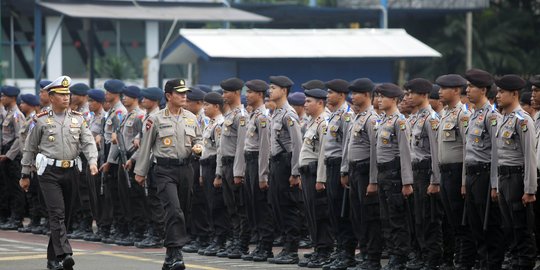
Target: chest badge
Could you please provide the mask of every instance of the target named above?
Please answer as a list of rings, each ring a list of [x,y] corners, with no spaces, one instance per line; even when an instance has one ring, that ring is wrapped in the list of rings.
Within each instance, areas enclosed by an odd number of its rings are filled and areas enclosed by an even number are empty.
[[[49,136],[48,139],[50,142],[54,142],[55,141],[55,137],[53,136]]]
[[[171,138],[168,137],[163,139],[163,143],[165,146],[169,146],[173,143],[172,142]]]

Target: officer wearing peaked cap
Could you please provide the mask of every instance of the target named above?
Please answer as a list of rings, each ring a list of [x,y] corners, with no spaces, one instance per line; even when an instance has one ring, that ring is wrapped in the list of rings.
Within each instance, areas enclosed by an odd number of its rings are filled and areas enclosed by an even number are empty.
[[[81,150],[85,155],[89,163],[91,175],[98,174],[97,163],[97,151],[94,140],[85,120],[80,113],[69,110],[69,87],[71,80],[68,76],[61,76],[45,88],[48,92],[51,100],[52,111],[40,113],[35,119],[35,127],[31,130],[25,145],[22,161],[22,177],[19,184],[24,190],[28,190],[30,170],[35,163],[40,186],[48,209],[51,234],[47,251],[47,268],[52,269],[73,269],[74,261],[72,257],[72,250],[66,235],[66,228],[69,227],[71,213],[77,187],[79,173],[82,169],[78,157]]]
[[[167,249],[163,269],[168,270],[179,270],[185,268],[181,249],[189,240],[186,230],[185,215],[190,199],[190,191],[189,187],[193,176],[193,170],[190,160],[192,154],[200,155],[202,150],[201,141],[201,131],[195,115],[182,107],[186,105],[186,94],[189,90],[184,80],[175,80],[166,82],[165,89],[165,96],[167,100],[167,107],[154,114],[150,115],[145,125],[145,131],[141,142],[140,157],[135,165],[135,179],[139,184],[144,185],[152,162],[148,157],[153,154],[156,161],[154,168],[154,179],[157,190],[157,195],[162,203],[166,217],[164,245]]]
[[[16,230],[22,226],[22,221],[25,210],[25,200],[23,192],[18,188],[17,181],[20,177],[20,160],[22,152],[18,139],[21,129],[25,122],[24,115],[17,106],[17,98],[20,92],[19,88],[12,86],[3,86],[2,91],[1,105],[6,109],[4,118],[1,124],[1,128],[0,141],[1,145],[0,162],[0,175],[2,185],[0,193],[3,198],[0,203],[2,209],[7,213],[11,212],[7,223],[3,224],[0,228],[6,230]]]
[[[467,80],[467,94],[470,101],[476,108],[467,124],[464,162],[466,175],[465,179],[466,203],[466,211],[468,227],[464,235],[469,237],[463,239],[463,266],[471,266],[472,262],[466,260],[471,260],[476,254],[475,250],[479,251],[481,264],[494,269],[500,269],[504,255],[504,239],[501,227],[501,216],[500,209],[495,201],[488,200],[496,190],[498,183],[498,175],[497,171],[498,161],[496,135],[497,124],[501,121],[501,116],[495,107],[490,104],[487,96],[493,82],[493,78],[488,72],[477,69],[473,69],[466,72],[465,76]],[[485,220],[486,212],[489,212],[487,221]],[[472,241],[476,240],[476,248]]]
[[[470,231],[462,222],[464,200],[461,191],[465,179],[464,150],[466,139],[465,133],[470,121],[470,112],[466,106],[461,103],[460,99],[461,89],[468,83],[462,76],[455,74],[440,75],[436,80],[436,84],[440,87],[439,94],[439,98],[444,107],[440,114],[441,118],[440,123],[437,127],[438,135],[438,148],[439,146],[438,158],[440,162],[440,168],[441,176],[440,185],[441,192],[440,194],[447,219],[442,221],[450,224],[449,225],[452,229],[450,233],[454,243],[444,248],[444,260],[449,264],[453,264],[454,260],[458,266],[467,266],[471,263],[472,257],[475,253],[473,236]],[[445,229],[444,233],[449,233]]]
[[[534,242],[534,235],[532,225],[534,218],[533,204],[536,200],[537,182],[537,165],[534,150],[535,143],[534,125],[531,118],[519,105],[519,91],[526,86],[525,80],[516,75],[506,75],[495,81],[498,88],[497,100],[504,118],[497,125],[498,172],[499,178],[497,189],[502,216],[504,221],[513,229],[512,242],[514,246],[511,251],[511,255],[517,259],[517,263],[513,260],[512,269],[533,269],[535,262],[536,246]]]

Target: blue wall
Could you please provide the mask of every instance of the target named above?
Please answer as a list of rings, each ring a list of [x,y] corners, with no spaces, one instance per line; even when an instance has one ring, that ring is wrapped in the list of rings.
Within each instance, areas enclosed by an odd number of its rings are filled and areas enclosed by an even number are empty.
[[[295,83],[293,90],[299,90],[302,83],[312,79],[319,79],[325,81],[337,78],[345,79],[350,81],[362,77],[367,77],[371,79],[375,82],[392,82],[394,78],[393,73],[394,60],[390,59],[353,59],[349,60],[345,59],[313,59],[261,60],[243,60],[221,60],[199,61],[198,65],[199,69],[198,83],[214,85],[219,85],[220,81],[226,78],[235,76],[244,80],[259,79],[268,81],[269,75],[285,75],[291,78]]]

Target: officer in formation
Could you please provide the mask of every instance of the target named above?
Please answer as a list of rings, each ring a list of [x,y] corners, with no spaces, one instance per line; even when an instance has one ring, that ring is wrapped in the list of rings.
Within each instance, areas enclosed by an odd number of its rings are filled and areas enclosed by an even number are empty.
[[[256,79],[245,82],[237,78],[224,79],[220,85],[223,91],[205,92],[178,79],[168,81],[163,90],[153,87],[141,89],[118,80],[105,81],[104,89],[89,89],[85,84],[73,84],[65,75],[52,82],[41,81],[41,96],[21,95],[20,111],[17,106],[18,87],[2,87],[1,124],[1,229],[18,229],[22,232],[51,233],[47,259],[48,269],[69,269],[74,263],[67,237],[146,248],[167,247],[163,269],[185,269],[182,251],[234,259],[328,269],[534,269],[537,248],[536,211],[537,174],[540,152],[537,145],[540,134],[540,76],[532,77],[531,116],[520,105],[520,93],[528,83],[516,75],[504,75],[497,80],[485,70],[471,69],[464,76],[449,74],[438,77],[434,84],[422,78],[412,79],[402,87],[389,83],[375,84],[367,78],[353,80],[309,81],[303,84],[303,110],[295,110],[288,102],[294,83],[287,76],[271,76],[268,82]],[[303,228],[307,228],[314,251],[299,259],[298,253]],[[283,250],[276,255],[271,251],[276,238],[283,238]],[[31,222],[27,227],[21,227],[27,206]],[[381,262],[385,250],[389,255],[389,262],[383,268]],[[240,103],[243,89],[250,113]],[[163,96],[168,101],[164,109],[158,109]],[[250,237],[256,243],[255,249],[249,250]],[[443,107],[435,110],[435,96]],[[61,203],[57,192],[66,193]],[[89,225],[96,220],[97,232]],[[300,95],[294,95],[290,100],[294,103]]]

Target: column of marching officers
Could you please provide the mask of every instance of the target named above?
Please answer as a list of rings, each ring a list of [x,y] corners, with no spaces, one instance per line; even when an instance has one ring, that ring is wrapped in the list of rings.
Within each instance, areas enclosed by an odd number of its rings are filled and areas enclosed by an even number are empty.
[[[0,122],[2,127],[0,165],[0,229],[49,235],[48,269],[67,269],[74,264],[68,238],[143,248],[167,247],[163,269],[184,269],[183,252],[277,264],[297,264],[302,267],[333,269],[534,269],[540,236],[536,237],[536,202],[538,159],[537,143],[540,132],[540,74],[527,81],[516,75],[506,75],[496,78],[484,70],[470,69],[463,76],[455,74],[442,75],[433,82],[422,78],[411,79],[401,87],[391,83],[374,84],[369,78],[360,78],[350,82],[340,79],[328,81],[312,80],[301,85],[302,91],[293,93],[293,81],[285,76],[271,76],[268,81],[256,79],[245,82],[237,78],[224,79],[215,91],[204,85],[188,87],[182,79],[168,81],[164,88],[128,86],[120,80],[107,80],[102,89],[91,89],[83,83],[72,84],[68,76],[52,81],[41,81],[41,95],[21,95],[18,87],[4,86],[1,90]],[[298,248],[313,248],[313,252],[298,256]],[[58,207],[57,193],[61,191],[65,205]],[[22,220],[28,214],[31,223],[23,227]],[[273,254],[273,246],[283,246],[279,253]],[[389,259],[385,267],[380,266],[383,258]]]

